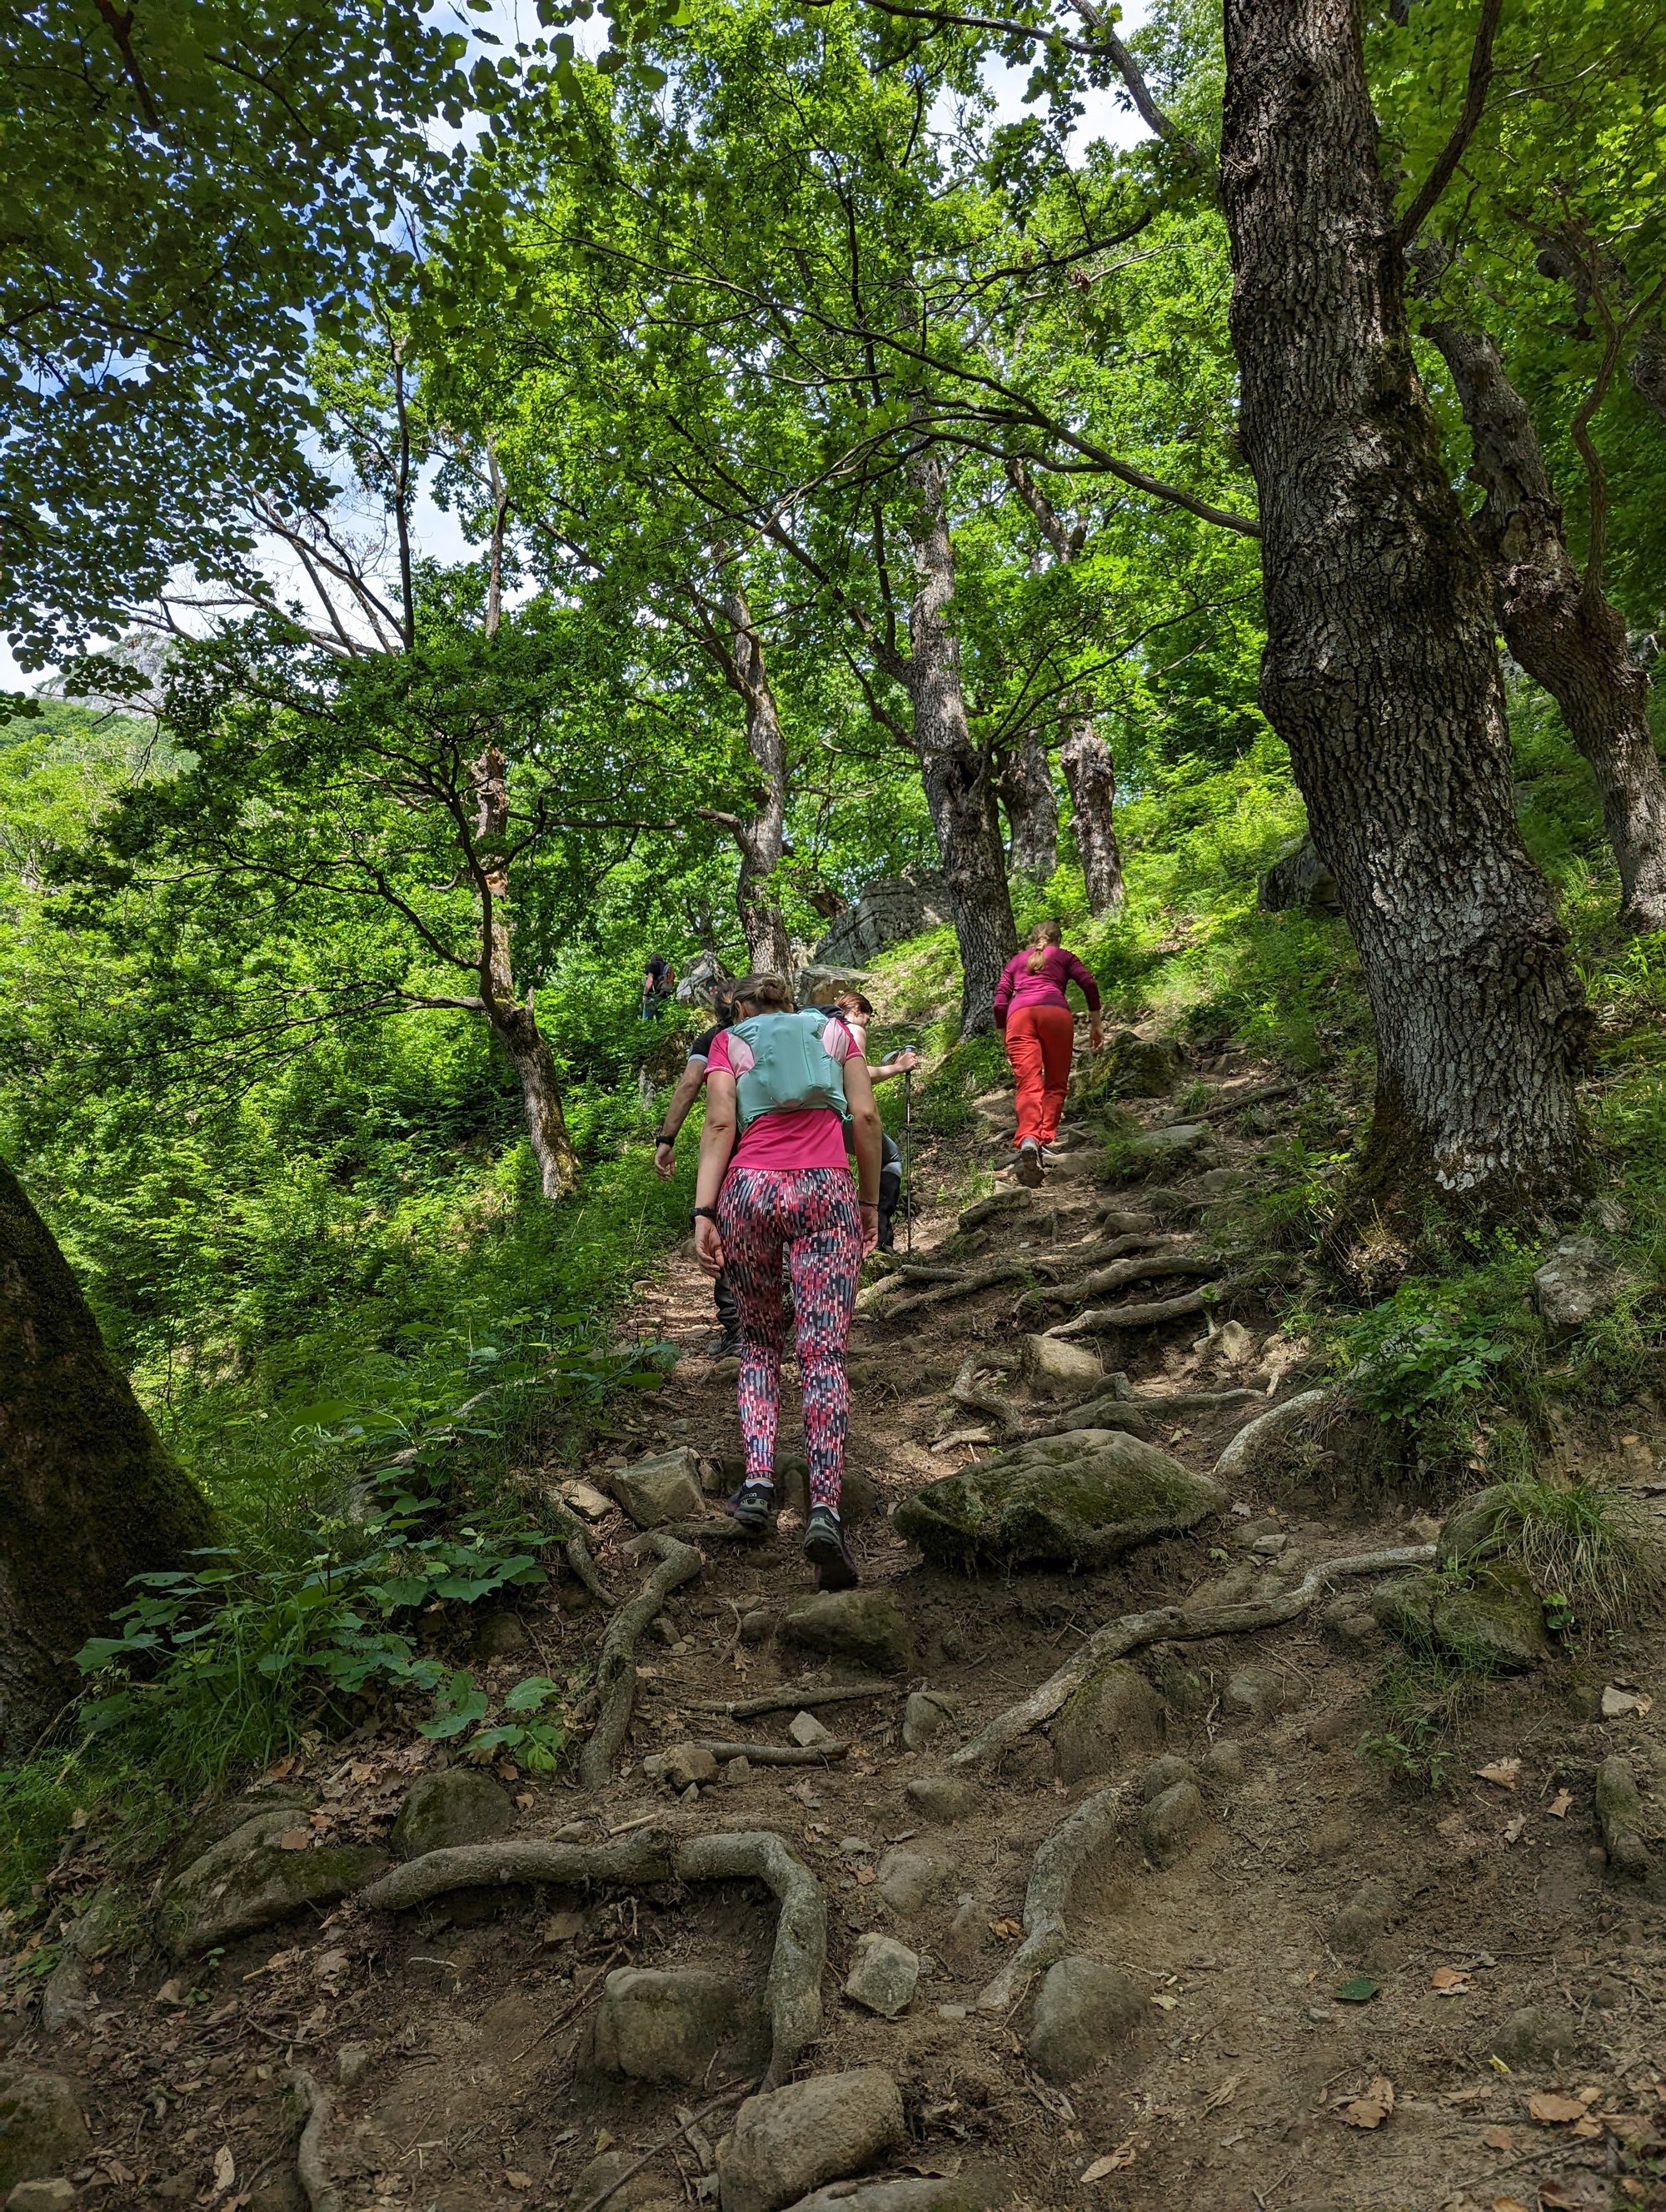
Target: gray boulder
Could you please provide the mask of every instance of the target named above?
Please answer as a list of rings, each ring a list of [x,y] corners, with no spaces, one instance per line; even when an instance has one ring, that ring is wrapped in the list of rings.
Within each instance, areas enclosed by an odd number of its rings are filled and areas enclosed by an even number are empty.
[[[934,1897],[953,1886],[958,1872],[952,1864],[927,1854],[897,1846],[887,1851],[877,1869],[876,1893],[882,1902],[897,1917],[907,1917],[921,1911]]]
[[[976,1785],[959,1778],[939,1775],[918,1778],[906,1784],[905,1795],[911,1812],[934,1825],[951,1825],[970,1817],[983,1802],[983,1795]]]
[[[909,1751],[919,1751],[954,1725],[957,1708],[954,1702],[941,1693],[927,1691],[911,1692],[905,1701],[902,1729],[903,1747]]]
[[[1482,1565],[1467,1588],[1437,1575],[1419,1576],[1383,1586],[1372,1595],[1372,1612],[1382,1626],[1414,1649],[1442,1650],[1482,1672],[1525,1672],[1548,1656],[1553,1647],[1544,1625],[1541,1602],[1525,1573],[1505,1561]]]
[[[1614,1870],[1635,1880],[1646,1880],[1651,1863],[1645,1838],[1645,1820],[1637,1782],[1628,1761],[1620,1754],[1612,1754],[1602,1761],[1596,1771],[1595,1791],[1598,1821],[1609,1864]]]
[[[34,2179],[18,2184],[5,2198],[5,2212],[74,2212],[77,2193],[70,2180],[59,2177],[48,2179]]]
[[[608,1974],[592,2026],[587,2057],[592,2071],[654,2083],[700,2083],[737,2015],[740,2000],[736,1984],[724,1975],[692,1969],[664,1971],[623,1967]]]
[[[1533,1275],[1534,1301],[1548,1329],[1557,1335],[1572,1334],[1614,1304],[1627,1284],[1627,1276],[1611,1254],[1596,1237],[1577,1235],[1560,1241]]]
[[[898,2017],[911,2003],[920,1975],[920,1956],[907,1946],[885,1934],[870,1931],[858,1936],[854,1949],[852,1966],[843,1989],[849,2000],[888,2020]]]
[[[898,1532],[933,1559],[968,1566],[1074,1565],[1097,1568],[1140,1545],[1183,1532],[1226,1505],[1226,1492],[1153,1446],[1122,1431],[1088,1430],[1033,1440],[927,1485],[899,1504],[893,1516]]]
[[[816,2076],[746,2100],[739,2109],[733,2130],[717,2148],[721,2212],[778,2212],[821,2185],[859,2172],[904,2141],[904,2123],[900,2092],[891,2073],[877,2067]]]
[[[1037,1996],[1026,2041],[1029,2054],[1043,2076],[1056,2083],[1067,2084],[1103,2065],[1146,2016],[1146,1991],[1133,1977],[1077,1954],[1055,1962],[1044,1976]]]
[[[1181,1778],[1164,1789],[1146,1805],[1141,1825],[1141,1839],[1146,1854],[1154,1865],[1165,1868],[1186,1854],[1201,1834],[1206,1820],[1204,1803],[1196,1781]]]
[[[818,963],[861,963],[891,945],[930,929],[951,925],[953,918],[947,887],[939,873],[911,866],[894,878],[878,879],[867,886],[858,901],[839,915],[813,951]]]
[[[640,1528],[653,1528],[674,1521],[699,1516],[705,1510],[697,1455],[685,1445],[648,1457],[612,1473],[609,1483],[614,1498]]]
[[[209,1849],[167,1884],[157,1908],[157,1934],[165,1948],[176,1959],[185,1959],[259,1928],[281,1922],[313,1906],[330,1904],[369,1884],[387,1867],[386,1854],[371,1847],[356,1844],[284,1846],[279,1838],[295,1831],[295,1814],[279,1812],[258,1815]]]
[[[95,1893],[67,1929],[58,1960],[42,1995],[41,2026],[51,2036],[61,2033],[83,2014],[90,1987],[92,1963],[114,1948],[120,1933],[123,1910],[120,1891],[108,1885]]]
[[[1318,913],[1335,913],[1341,910],[1340,895],[1334,874],[1319,854],[1310,834],[1305,834],[1285,848],[1261,878],[1257,900],[1263,911],[1276,912],[1304,909]]]
[[[1104,1381],[1102,1358],[1097,1348],[1067,1339],[1031,1334],[1023,1342],[1024,1378],[1038,1395],[1065,1398],[1080,1396],[1094,1390]]]
[[[884,1589],[856,1589],[836,1592],[822,1592],[793,1603],[784,1616],[781,1631],[788,1641],[813,1650],[850,1659],[876,1672],[887,1674],[907,1673],[914,1662],[912,1629],[894,1595]]]
[[[1052,1738],[1057,1773],[1062,1781],[1073,1782],[1120,1771],[1135,1756],[1157,1749],[1164,1740],[1167,1716],[1164,1702],[1137,1668],[1126,1660],[1116,1660],[1102,1666],[1069,1697],[1053,1727]]]
[[[1143,1038],[1133,1030],[1124,1030],[1110,1034],[1097,1066],[1090,1070],[1091,1089],[1097,1094],[1148,1099],[1165,1097],[1171,1091],[1181,1071],[1182,1055],[1179,1046],[1170,1038]]]
[[[1473,1494],[1453,1507],[1442,1524],[1436,1543],[1437,1567],[1466,1567],[1481,1559],[1493,1557],[1505,1548],[1510,1511],[1510,1492],[1502,1486],[1492,1485]]]
[[[394,1855],[402,1861],[416,1858],[434,1850],[491,1840],[508,1833],[514,1825],[514,1809],[508,1794],[489,1774],[473,1767],[459,1765],[421,1775],[408,1790],[394,1822],[390,1840]]]
[[[1148,1806],[1166,1791],[1183,1782],[1198,1783],[1199,1771],[1189,1759],[1168,1753],[1152,1760],[1141,1775],[1140,1786],[1143,1799]]]
[[[1131,1139],[1128,1149],[1134,1160],[1142,1166],[1153,1167],[1194,1155],[1210,1147],[1213,1133],[1208,1122],[1177,1122],[1144,1132]]]
[[[92,2146],[89,2134],[71,2084],[60,2075],[8,2064],[0,2066],[0,2193],[8,2192],[19,2184],[50,2179],[84,2164]]]

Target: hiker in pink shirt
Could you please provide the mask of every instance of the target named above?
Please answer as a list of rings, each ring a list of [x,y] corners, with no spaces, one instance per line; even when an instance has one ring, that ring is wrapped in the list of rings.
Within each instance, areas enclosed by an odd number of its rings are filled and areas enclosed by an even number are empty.
[[[1019,1182],[1033,1187],[1043,1181],[1044,1148],[1055,1141],[1070,1075],[1075,1026],[1065,989],[1073,981],[1082,990],[1090,1015],[1090,1048],[1097,1053],[1104,1042],[1100,994],[1095,979],[1079,958],[1061,945],[1062,925],[1054,919],[1038,925],[1031,933],[1030,947],[1008,962],[994,994],[994,1010],[1016,1079],[1018,1171]]]

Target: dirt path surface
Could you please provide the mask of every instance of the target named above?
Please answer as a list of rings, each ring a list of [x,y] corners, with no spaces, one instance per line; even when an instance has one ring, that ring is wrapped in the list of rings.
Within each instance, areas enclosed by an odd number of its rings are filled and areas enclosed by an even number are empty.
[[[1112,2205],[1136,2212],[1666,2205],[1653,2173],[1666,2118],[1659,1890],[1606,1866],[1593,1819],[1592,1772],[1615,1749],[1650,1780],[1657,1737],[1645,1713],[1602,1717],[1599,1680],[1565,1655],[1480,1693],[1456,1727],[1450,1787],[1420,1796],[1360,1753],[1385,1649],[1365,1582],[1341,1583],[1283,1626],[1147,1644],[991,1760],[962,1748],[1119,1615],[1275,1599],[1324,1560],[1428,1544],[1436,1525],[1389,1500],[1361,1511],[1322,1456],[1227,1470],[1219,1510],[1098,1566],[968,1570],[926,1561],[889,1516],[932,1483],[986,1460],[1001,1425],[1037,1425],[1117,1385],[1026,1380],[1025,1335],[1097,1307],[1180,1300],[1213,1279],[1207,1206],[1244,1184],[1278,1123],[1265,1073],[1236,1059],[1204,1071],[1199,1139],[1166,1139],[1146,1182],[1104,1182],[1103,1152],[1079,1137],[1037,1193],[927,1207],[915,1221],[914,1261],[968,1272],[866,1292],[853,1339],[852,1508],[863,1601],[816,1651],[788,1614],[810,1589],[793,1512],[758,1546],[685,1515],[660,1551],[698,1553],[640,1638],[630,1729],[601,1789],[502,1772],[515,1826],[414,1905],[377,1887],[182,1960],[92,1958],[46,2023],[32,2015],[9,2055],[76,2082],[92,2130],[75,2201],[94,2205],[465,2212],[717,2202],[729,2212],[812,2201],[809,2186],[865,2166],[900,2185],[838,2199],[860,2212]],[[1153,1446],[1204,1478],[1247,1421],[1304,1389],[1304,1352],[1240,1281],[1222,1309],[1060,1338],[1128,1376],[1128,1416]],[[679,1349],[668,1386],[622,1413],[576,1497],[599,1581],[625,1599],[661,1564],[608,1494],[621,1468],[684,1446],[698,1459],[711,1516],[737,1466],[733,1370],[712,1363],[710,1290],[685,1253],[643,1291],[631,1326]],[[391,1817],[434,1748],[370,1735],[268,1778],[286,1849],[387,1843]],[[485,1632],[499,1680],[596,1655],[598,1601],[566,1575]],[[900,2092],[901,2114],[788,2113],[788,2149],[717,2150],[749,2088],[863,2070],[869,2102]],[[959,1195],[1000,1152],[1000,1100],[970,1133],[922,1153],[916,1188]],[[767,1835],[812,1879],[793,1905],[700,1838]],[[308,2191],[297,2162],[295,2068],[319,2091]],[[1035,1304],[1087,1252],[1123,1281]],[[1598,1669],[1643,1683],[1660,1654],[1649,1635]],[[1051,1866],[1065,1927],[1013,1971],[1044,1912]],[[843,1994],[854,1965],[888,2004],[917,1972],[895,2018]],[[1140,1411],[1142,1401],[1237,1391],[1228,1401]],[[1136,1108],[1153,1132],[1182,1120],[1162,1099]],[[624,1967],[685,1978],[608,1986]],[[748,1716],[712,1708],[768,1697],[779,1709]]]

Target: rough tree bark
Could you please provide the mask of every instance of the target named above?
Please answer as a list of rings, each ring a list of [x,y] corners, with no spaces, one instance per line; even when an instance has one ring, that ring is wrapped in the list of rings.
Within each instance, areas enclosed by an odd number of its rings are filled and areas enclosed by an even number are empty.
[[[1058,864],[1058,811],[1046,749],[1033,734],[1009,756],[998,782],[999,796],[1006,811],[1010,831],[1009,863],[1012,872],[1042,884],[1050,879]]]
[[[1095,915],[1119,914],[1127,902],[1115,817],[1116,772],[1113,751],[1088,713],[1076,710],[1069,714],[1060,748],[1060,763],[1072,800],[1073,832],[1091,911]]]
[[[532,991],[521,997],[514,975],[509,908],[508,763],[502,750],[489,744],[473,763],[472,781],[477,809],[471,864],[479,906],[480,949],[478,965],[480,1007],[514,1068],[521,1092],[524,1115],[544,1197],[553,1202],[571,1194],[579,1179],[579,1158],[565,1126],[561,1085],[552,1050],[537,1023]]]
[[[0,1161],[0,1761],[24,1756],[79,1684],[73,1656],[126,1597],[132,1576],[177,1567],[185,1553],[214,1540],[212,1512],[167,1453],[104,1344],[91,1311],[61,1252],[12,1172]]]
[[[752,817],[721,816],[738,845],[741,857],[736,894],[738,910],[754,972],[789,973],[793,965],[791,941],[783,909],[770,889],[784,850],[787,795],[785,744],[777,705],[769,678],[763,646],[744,590],[736,584],[725,594],[722,609],[732,635],[722,660],[725,675],[743,701],[747,748],[761,779]]]
[[[1376,1017],[1378,1072],[1373,1127],[1349,1215],[1448,1195],[1492,1214],[1518,1214],[1566,1200],[1583,1154],[1573,1077],[1587,1017],[1547,890],[1520,843],[1488,576],[1441,464],[1434,423],[1413,367],[1406,328],[1402,260],[1366,87],[1357,0],[1225,0],[1227,69],[1221,184],[1235,274],[1231,321],[1242,384],[1241,440],[1259,490],[1268,628],[1261,704],[1288,745],[1316,840],[1334,870]]]
[[[1492,570],[1504,635],[1517,662],[1554,697],[1577,746],[1592,769],[1601,796],[1605,829],[1621,876],[1623,925],[1649,932],[1666,927],[1666,781],[1647,721],[1648,679],[1628,648],[1626,624],[1593,574],[1582,578],[1569,555],[1561,513],[1534,424],[1490,335],[1440,320],[1426,327],[1451,371],[1473,443],[1472,476],[1487,495],[1474,526]]]
[[[909,616],[910,653],[897,669],[912,707],[914,739],[954,916],[963,970],[962,1037],[993,1028],[993,996],[1004,964],[1018,948],[993,784],[971,738],[963,690],[958,638],[950,617],[955,587],[954,558],[947,512],[948,462],[939,448],[927,447],[909,466],[919,501],[912,534],[915,584]]]

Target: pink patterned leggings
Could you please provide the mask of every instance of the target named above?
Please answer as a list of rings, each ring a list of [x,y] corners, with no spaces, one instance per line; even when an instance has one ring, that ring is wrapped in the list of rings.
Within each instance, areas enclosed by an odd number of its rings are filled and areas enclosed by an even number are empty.
[[[844,1357],[861,1257],[859,1211],[854,1187],[847,1170],[825,1168],[791,1171],[739,1169],[731,1170],[718,1201],[718,1225],[725,1255],[725,1273],[739,1301],[743,1340],[738,1401],[748,1480],[772,1480],[785,1332],[782,1300],[782,1260],[786,1259],[793,1288],[811,1503],[839,1509],[849,1396]]]

